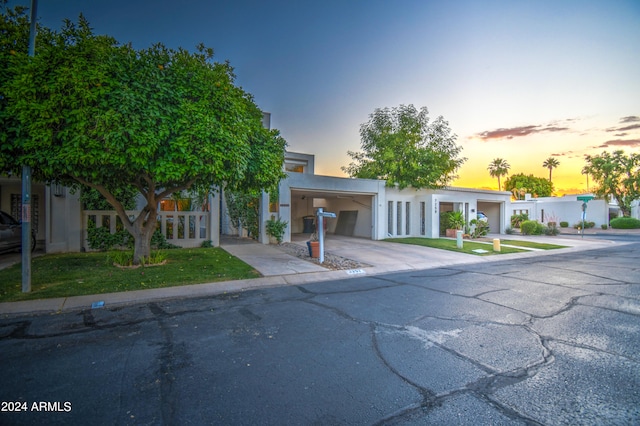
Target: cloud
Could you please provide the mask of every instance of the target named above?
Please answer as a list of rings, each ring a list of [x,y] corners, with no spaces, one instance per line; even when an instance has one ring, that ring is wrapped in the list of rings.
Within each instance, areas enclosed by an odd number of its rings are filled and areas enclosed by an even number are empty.
[[[640,116],[628,116],[626,117],[622,117],[620,120],[621,123],[627,123],[636,122],[640,122]]]
[[[619,146],[630,147],[640,147],[640,139],[636,139],[624,140],[617,139],[619,140],[612,140],[608,141],[597,147],[598,148],[621,147]]]
[[[627,131],[631,130],[640,129],[640,122],[639,124],[635,124],[619,128],[618,131]]]
[[[636,124],[633,124],[628,126],[620,127],[614,127],[606,129],[607,132],[624,132],[626,131],[640,129],[640,123]]]
[[[506,128],[502,128],[481,132],[476,136],[485,141],[493,139],[512,139],[515,137],[521,137],[536,133],[549,132],[558,132],[570,130],[568,127],[560,127],[550,124],[546,126],[534,125]]]

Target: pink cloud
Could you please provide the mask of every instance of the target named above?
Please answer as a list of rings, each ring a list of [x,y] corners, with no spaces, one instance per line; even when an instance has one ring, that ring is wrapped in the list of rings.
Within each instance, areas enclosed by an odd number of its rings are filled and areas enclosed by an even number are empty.
[[[511,139],[515,137],[520,137],[532,134],[546,132],[559,132],[569,130],[567,127],[558,127],[550,124],[545,127],[538,125],[533,125],[508,128],[501,128],[493,130],[481,132],[477,136],[484,140],[499,139]]]
[[[597,147],[599,148],[618,147],[622,146],[631,147],[636,147],[640,146],[640,139],[636,139],[624,140],[617,139],[619,140],[611,140],[606,142],[599,146]]]

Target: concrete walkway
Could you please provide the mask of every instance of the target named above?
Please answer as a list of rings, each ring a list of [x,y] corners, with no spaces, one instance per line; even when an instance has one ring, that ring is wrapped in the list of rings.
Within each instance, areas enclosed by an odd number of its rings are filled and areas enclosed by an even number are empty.
[[[406,244],[377,241],[365,239],[328,235],[325,251],[372,266],[351,270],[329,270],[317,264],[285,253],[276,247],[243,240],[223,240],[221,247],[250,265],[262,274],[262,278],[181,286],[135,291],[28,301],[0,303],[0,314],[5,315],[28,313],[58,312],[91,308],[94,302],[104,302],[104,307],[109,307],[174,298],[198,297],[284,285],[295,285],[367,275],[374,275],[400,271],[429,269],[453,265],[500,261],[537,256],[553,255],[566,251],[587,250],[611,246],[618,243],[606,240],[584,239],[577,235],[560,236],[551,239],[547,237],[524,237],[517,235],[488,236],[511,240],[520,239],[565,245],[566,249],[486,256],[478,256]],[[0,267],[20,261],[20,254],[16,255],[0,263]],[[303,245],[306,237],[296,236],[293,241]]]

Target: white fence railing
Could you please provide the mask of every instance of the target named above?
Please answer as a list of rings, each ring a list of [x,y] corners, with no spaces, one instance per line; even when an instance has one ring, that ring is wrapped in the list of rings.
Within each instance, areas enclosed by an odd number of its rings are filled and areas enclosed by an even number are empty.
[[[203,242],[211,239],[209,231],[210,227],[209,220],[209,212],[195,211],[162,211],[158,213],[158,222],[159,228],[169,243],[185,248],[196,247],[200,246]],[[116,232],[122,226],[120,220],[115,211],[84,210],[82,215],[83,221],[83,237],[84,247],[89,250],[87,239],[89,226],[93,226],[97,228],[104,227],[108,227],[112,234]],[[137,211],[127,211],[127,215],[133,219],[140,213]]]

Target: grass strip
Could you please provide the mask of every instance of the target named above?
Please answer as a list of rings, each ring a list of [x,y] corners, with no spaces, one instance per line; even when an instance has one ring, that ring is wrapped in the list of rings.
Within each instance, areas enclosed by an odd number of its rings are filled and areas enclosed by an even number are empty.
[[[383,240],[383,241],[416,245],[446,250],[475,255],[484,256],[513,253],[526,252],[529,250],[502,246],[500,252],[492,252],[492,246],[486,243],[474,242],[467,240],[463,240],[463,248],[457,248],[456,240],[450,239],[436,239],[426,238],[410,237],[408,238],[391,238]],[[472,251],[477,249],[488,250],[486,253],[479,253]]]
[[[53,298],[159,288],[193,284],[253,278],[260,277],[259,273],[249,265],[220,248],[183,248],[163,251],[166,255],[165,265],[140,267],[136,269],[113,266],[113,256],[103,252],[52,254],[33,258],[31,270],[32,278],[31,293],[21,293],[21,265],[17,264],[0,271],[0,302]]]
[[[512,245],[520,247],[532,248],[546,250],[565,248],[568,246],[556,245],[557,244],[540,243],[531,241],[517,240],[501,240],[499,241],[503,244]]]

